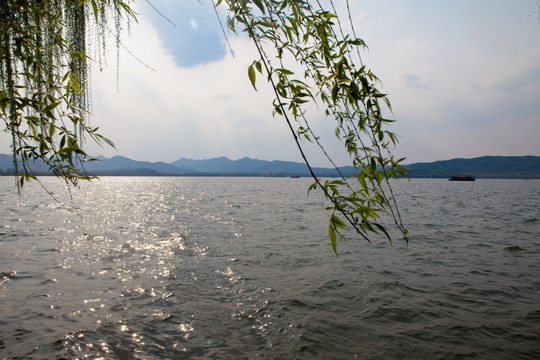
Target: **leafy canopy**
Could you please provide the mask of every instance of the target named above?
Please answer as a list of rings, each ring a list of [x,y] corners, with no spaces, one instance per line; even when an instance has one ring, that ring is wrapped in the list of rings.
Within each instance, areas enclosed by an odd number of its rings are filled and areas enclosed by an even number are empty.
[[[404,176],[406,171],[399,164],[405,159],[394,159],[392,151],[397,142],[397,136],[386,128],[393,121],[384,117],[382,106],[392,110],[387,96],[378,90],[379,80],[362,62],[360,51],[366,44],[356,36],[349,12],[349,30],[347,34],[331,0],[329,10],[318,1],[299,0],[293,1],[261,0],[224,0],[229,9],[228,25],[231,29],[246,32],[253,41],[260,56],[248,69],[248,76],[255,89],[258,74],[265,74],[274,91],[274,114],[284,118],[304,159],[315,181],[309,190],[320,188],[332,204],[329,208],[332,212],[329,224],[329,236],[334,250],[337,255],[337,238],[351,227],[369,242],[368,233],[384,234],[390,239],[387,229],[379,222],[381,213],[389,212],[406,240],[406,231],[402,224],[389,179]],[[315,102],[335,124],[335,135],[342,140],[356,170],[356,178],[350,179],[344,178],[324,181],[318,178],[312,169],[302,147],[301,139],[317,142],[324,153],[328,156],[310,127],[305,106]]]
[[[14,168],[19,177],[18,186],[22,186],[27,179],[36,179],[31,166],[35,160],[43,160],[52,172],[74,186],[81,179],[89,179],[84,171],[83,162],[89,159],[83,148],[83,138],[89,137],[98,142],[113,145],[111,141],[99,134],[97,129],[88,124],[86,114],[90,107],[88,54],[91,43],[95,43],[97,50],[104,50],[107,32],[115,32],[118,46],[122,18],[133,18],[134,14],[128,4],[121,0],[1,0],[0,5],[0,37],[3,45],[0,49],[0,112],[5,128],[11,135]]]
[[[346,0],[348,19],[346,29],[331,0],[324,6],[317,0],[217,0],[215,6],[226,6],[228,13],[227,25],[232,31],[246,33],[255,45],[259,55],[248,68],[248,79],[256,90],[257,78],[261,76],[272,86],[274,115],[285,120],[297,146],[314,179],[309,191],[319,187],[330,202],[329,238],[337,255],[337,239],[352,229],[369,241],[369,233],[383,234],[390,238],[387,228],[380,221],[381,213],[390,213],[398,229],[406,236],[389,180],[405,175],[405,171],[399,164],[404,159],[394,159],[392,152],[398,137],[387,128],[392,121],[384,116],[384,107],[391,110],[387,96],[378,90],[379,80],[362,62],[359,51],[366,46],[356,35],[351,19],[348,0]],[[31,166],[34,160],[43,160],[54,174],[75,186],[80,179],[89,179],[84,170],[84,161],[90,160],[83,149],[83,139],[87,136],[101,144],[114,145],[86,122],[86,112],[90,110],[88,60],[89,48],[92,44],[100,50],[105,50],[105,33],[115,33],[118,48],[122,21],[135,18],[128,0],[3,0],[0,4],[0,35],[5,46],[0,49],[0,113],[6,129],[12,136],[13,161],[21,187],[27,179],[35,179]],[[312,169],[302,146],[304,141],[315,142],[328,157],[327,153],[310,127],[307,108],[313,104],[324,110],[329,120],[335,122],[335,135],[341,140],[356,170],[356,177],[327,180],[319,179]]]

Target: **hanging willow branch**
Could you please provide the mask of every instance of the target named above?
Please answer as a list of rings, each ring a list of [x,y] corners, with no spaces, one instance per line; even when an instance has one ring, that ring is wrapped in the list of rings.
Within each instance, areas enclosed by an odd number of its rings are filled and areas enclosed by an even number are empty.
[[[370,242],[369,233],[383,234],[390,238],[387,228],[380,223],[380,213],[387,212],[394,218],[394,222],[406,240],[406,231],[402,224],[398,208],[388,179],[403,176],[406,172],[399,164],[403,159],[397,160],[390,154],[397,141],[397,136],[386,128],[393,120],[384,118],[380,101],[390,109],[389,99],[377,89],[379,79],[361,63],[359,48],[366,47],[361,39],[346,34],[332,4],[333,11],[325,10],[318,0],[319,9],[315,9],[308,0],[288,1],[262,0],[226,0],[229,10],[228,26],[234,31],[243,30],[253,40],[260,57],[248,69],[248,76],[255,88],[257,73],[263,74],[263,69],[274,92],[274,114],[284,118],[291,132],[300,152],[314,179],[314,183],[309,190],[320,188],[332,204],[329,228],[329,234],[333,248],[337,255],[337,236],[344,237],[344,232],[352,227],[363,238]],[[309,125],[306,108],[309,103],[322,104],[326,115],[336,123],[335,135],[341,139],[356,171],[356,178],[323,181],[316,176],[298,139],[318,140]],[[356,66],[353,55],[356,51],[360,68]],[[294,74],[299,64],[304,74]],[[277,60],[279,67],[275,67],[272,60]]]
[[[36,178],[32,168],[36,161],[44,161],[49,171],[75,186],[79,180],[89,178],[84,170],[83,162],[89,160],[82,147],[83,140],[88,137],[100,143],[113,146],[112,142],[98,133],[98,128],[90,127],[86,116],[90,108],[88,54],[88,39],[95,34],[99,50],[105,49],[105,30],[111,19],[115,22],[116,40],[118,46],[121,19],[133,18],[134,14],[126,2],[117,0],[1,0],[0,5],[0,34],[2,45],[0,49],[0,117],[4,123],[6,131],[11,132],[13,161],[18,180],[18,188],[22,187],[25,181]],[[99,30],[93,34],[87,32],[88,26]]]
[[[337,255],[337,236],[343,237],[346,230],[352,228],[369,242],[371,233],[384,234],[390,239],[387,229],[381,223],[380,214],[389,213],[406,240],[406,231],[402,224],[389,179],[403,176],[406,172],[399,164],[403,159],[395,160],[391,152],[397,141],[396,135],[387,129],[392,120],[383,117],[383,105],[391,110],[388,98],[378,90],[379,80],[361,61],[360,50],[366,46],[356,35],[351,18],[348,0],[346,4],[351,36],[338,16],[332,0],[330,0],[332,11],[326,10],[319,0],[216,0],[216,6],[226,3],[229,29],[245,31],[255,44],[259,57],[248,69],[249,78],[255,88],[258,73],[265,74],[274,92],[274,115],[283,117],[314,180],[309,190],[320,188],[330,201],[329,235],[334,250]],[[0,49],[0,116],[12,138],[13,161],[20,188],[27,180],[36,178],[31,167],[36,160],[44,161],[50,171],[74,186],[80,180],[89,178],[84,171],[83,162],[89,160],[83,148],[83,139],[88,136],[100,143],[114,145],[88,124],[86,115],[90,108],[90,76],[87,64],[90,47],[94,45],[101,66],[107,32],[114,32],[117,50],[117,68],[119,62],[120,34],[123,22],[136,17],[130,7],[131,0],[1,0],[0,5],[0,37],[3,45]],[[304,151],[301,140],[315,141],[334,165],[309,124],[308,107],[312,103],[323,109],[328,118],[335,122],[335,134],[342,141],[356,171],[354,179],[342,178],[324,181],[317,177]]]

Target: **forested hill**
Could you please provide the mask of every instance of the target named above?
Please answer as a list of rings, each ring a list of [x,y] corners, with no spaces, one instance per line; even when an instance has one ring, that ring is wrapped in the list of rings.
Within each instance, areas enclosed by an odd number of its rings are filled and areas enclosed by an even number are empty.
[[[89,174],[101,176],[310,176],[307,166],[303,163],[284,161],[268,161],[246,158],[233,160],[223,157],[201,160],[194,160],[182,158],[171,163],[138,161],[120,156],[109,158],[98,156],[99,162],[88,162],[85,167]],[[532,156],[509,157],[503,156],[486,156],[469,159],[456,159],[426,163],[416,163],[404,166],[409,170],[409,177],[446,178],[455,175],[471,175],[477,178],[533,178],[540,179],[540,156]],[[0,154],[0,175],[13,175],[13,164],[11,155]],[[316,175],[323,177],[330,177],[339,175],[335,169],[323,168],[315,168]],[[39,174],[47,174],[47,168],[38,163],[33,166],[33,170]],[[345,176],[353,176],[353,167],[344,167],[340,169]]]
[[[485,156],[469,159],[459,158],[448,160],[425,163],[416,163],[404,166],[409,170],[409,177],[437,178],[442,177],[442,178],[449,177],[453,175],[470,175],[479,178],[540,178],[540,156]]]
[[[285,161],[271,161],[252,159],[247,157],[236,160],[231,160],[225,157],[200,160],[181,158],[171,163],[139,161],[120,156],[109,157],[97,156],[98,162],[88,162],[84,164],[87,174],[101,176],[270,176],[278,177],[285,176],[296,176],[307,177],[311,175],[305,163]],[[11,155],[0,154],[0,175],[13,174],[13,163]],[[334,168],[313,168],[317,175],[323,177],[334,177],[340,175]],[[35,173],[46,174],[47,170],[43,164],[37,163],[32,166]],[[354,176],[354,169],[350,167],[344,167],[339,169],[344,176]]]

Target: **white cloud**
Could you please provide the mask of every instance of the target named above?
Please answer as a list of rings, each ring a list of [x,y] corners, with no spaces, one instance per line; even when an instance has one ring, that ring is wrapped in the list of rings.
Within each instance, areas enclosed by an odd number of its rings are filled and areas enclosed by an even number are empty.
[[[367,63],[383,81],[385,92],[389,93],[397,120],[393,128],[402,137],[397,151],[408,158],[407,162],[430,161],[455,157],[471,157],[488,154],[511,155],[540,154],[540,142],[531,141],[532,134],[540,134],[540,107],[535,99],[540,93],[538,65],[540,61],[540,24],[529,21],[527,3],[503,3],[458,1],[450,3],[433,2],[426,6],[425,2],[408,2],[408,7],[396,0],[377,4],[375,11],[368,2],[357,3],[358,7],[365,7],[365,17],[376,20],[368,28],[366,40],[371,49],[365,56]]]
[[[529,16],[528,2],[449,2],[395,1],[377,2],[360,0],[350,3],[357,34],[367,42],[370,50],[363,54],[363,60],[383,81],[382,91],[389,94],[397,121],[391,129],[401,135],[397,155],[409,157],[407,162],[426,161],[491,154],[504,155],[540,155],[540,143],[535,139],[540,133],[540,110],[537,98],[540,91],[540,23]],[[150,70],[123,51],[120,66],[120,93],[116,91],[115,59],[111,60],[103,73],[95,73],[93,123],[118,144],[118,154],[142,160],[172,161],[180,157],[205,158],[224,155],[233,158],[247,156],[264,159],[301,160],[283,119],[272,117],[272,95],[261,78],[258,83],[259,92],[254,92],[247,78],[247,68],[257,56],[252,45],[244,38],[231,35],[229,39],[236,56],[222,52],[202,64],[195,58],[189,68],[178,66],[178,50],[171,41],[182,42],[184,31],[194,31],[193,27],[176,31],[163,19],[164,27],[156,31],[156,19],[151,22],[142,14],[139,24],[132,25],[133,36],[124,43],[130,51],[157,71]],[[337,153],[338,146],[333,139],[332,120],[310,113],[312,123],[331,151]],[[184,25],[195,20],[199,34],[211,19],[197,12],[186,18],[177,2],[167,1],[166,13],[185,20]],[[203,56],[202,44],[184,42],[184,46]],[[336,3],[343,19],[348,20],[344,1]],[[5,153],[9,151],[9,136],[5,134],[0,139]],[[112,155],[114,151],[105,151],[92,146],[90,153]],[[346,156],[338,155],[340,165],[345,162]],[[314,155],[318,165],[322,163],[319,155]],[[221,36],[220,43],[223,52],[225,42]],[[165,37],[168,28],[175,32]]]
[[[256,57],[252,45],[244,39],[236,38],[230,39],[236,54],[235,59],[228,55],[221,61],[185,68],[178,67],[161,42],[157,34],[147,21],[140,19],[140,23],[133,31],[133,39],[125,42],[128,48],[157,71],[150,71],[132,58],[124,56],[120,68],[120,91],[116,92],[114,68],[108,68],[102,73],[95,74],[94,89],[94,123],[99,123],[104,134],[109,134],[116,141],[119,154],[142,160],[156,160],[173,161],[180,157],[203,158],[225,155],[234,158],[248,156],[269,159],[299,159],[286,128],[281,120],[272,118],[272,109],[269,91],[260,85],[259,92],[254,92],[247,77],[247,67]],[[112,156],[112,151],[94,149],[93,153],[102,152]]]

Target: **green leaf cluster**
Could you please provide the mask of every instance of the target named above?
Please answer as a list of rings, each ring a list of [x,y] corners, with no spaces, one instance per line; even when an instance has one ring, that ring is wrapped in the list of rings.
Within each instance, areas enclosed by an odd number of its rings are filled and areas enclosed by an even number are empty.
[[[75,186],[80,179],[89,179],[84,170],[83,162],[88,160],[82,145],[85,138],[90,138],[101,144],[114,145],[111,141],[102,136],[96,127],[91,127],[87,120],[87,113],[90,109],[88,57],[88,47],[91,40],[101,44],[100,49],[104,48],[105,37],[109,22],[115,22],[118,37],[120,17],[134,17],[128,3],[120,0],[1,0],[0,5],[0,34],[2,45],[0,49],[0,116],[4,125],[4,130],[11,134],[13,161],[19,180],[19,189],[28,179],[35,179],[31,166],[35,160],[45,161],[51,172]],[[94,40],[86,31],[91,22],[96,31]]]
[[[364,41],[356,36],[353,24],[349,21],[347,32],[331,1],[332,11],[324,8],[319,1],[297,0],[226,0],[229,11],[228,25],[232,30],[246,32],[256,45],[260,58],[255,61],[258,71],[265,70],[267,79],[274,91],[274,115],[283,117],[287,123],[306,164],[311,167],[299,139],[316,142],[330,161],[334,164],[311,129],[307,112],[307,105],[313,103],[322,108],[329,119],[335,123],[335,135],[341,140],[356,170],[356,178],[323,181],[312,171],[314,183],[309,190],[319,188],[332,203],[328,234],[333,248],[337,255],[337,239],[352,229],[370,242],[369,233],[382,235],[391,240],[387,229],[380,221],[380,213],[390,213],[397,227],[406,239],[406,234],[392,190],[389,179],[403,177],[407,171],[399,165],[404,159],[394,159],[392,151],[397,142],[397,135],[389,130],[389,125],[394,121],[384,116],[384,106],[391,113],[391,106],[387,95],[379,91],[380,81],[362,62],[360,52],[365,46]],[[248,76],[255,89],[257,72],[252,64],[248,69]]]
[[[357,37],[349,14],[347,28],[336,12],[331,0],[331,10],[324,8],[318,0],[218,0],[216,5],[225,4],[229,15],[226,22],[231,30],[245,32],[256,46],[259,56],[248,68],[248,77],[253,87],[257,90],[257,76],[264,76],[274,91],[274,115],[284,119],[304,160],[311,172],[314,182],[309,190],[320,189],[330,201],[329,235],[333,249],[337,253],[337,238],[343,238],[351,228],[368,241],[370,234],[380,234],[390,238],[387,228],[380,222],[382,212],[391,214],[398,229],[406,236],[389,179],[401,177],[406,173],[400,165],[403,159],[395,159],[392,153],[398,137],[388,129],[393,120],[384,116],[391,108],[387,95],[379,91],[380,81],[362,62],[360,52],[365,46],[363,40]],[[135,17],[128,0],[0,0],[0,7],[0,116],[12,139],[13,162],[22,186],[26,180],[35,178],[30,166],[33,160],[44,160],[52,172],[74,186],[82,179],[88,179],[83,164],[88,157],[83,148],[83,140],[87,137],[112,146],[112,142],[99,134],[97,127],[90,126],[86,115],[90,109],[88,60],[89,46],[98,44],[100,53],[105,49],[105,34],[113,25],[118,51],[122,19]],[[323,109],[329,120],[335,123],[335,135],[340,139],[356,170],[356,177],[327,181],[318,178],[304,152],[302,141],[315,142],[334,165],[310,125],[307,109],[311,103]]]

